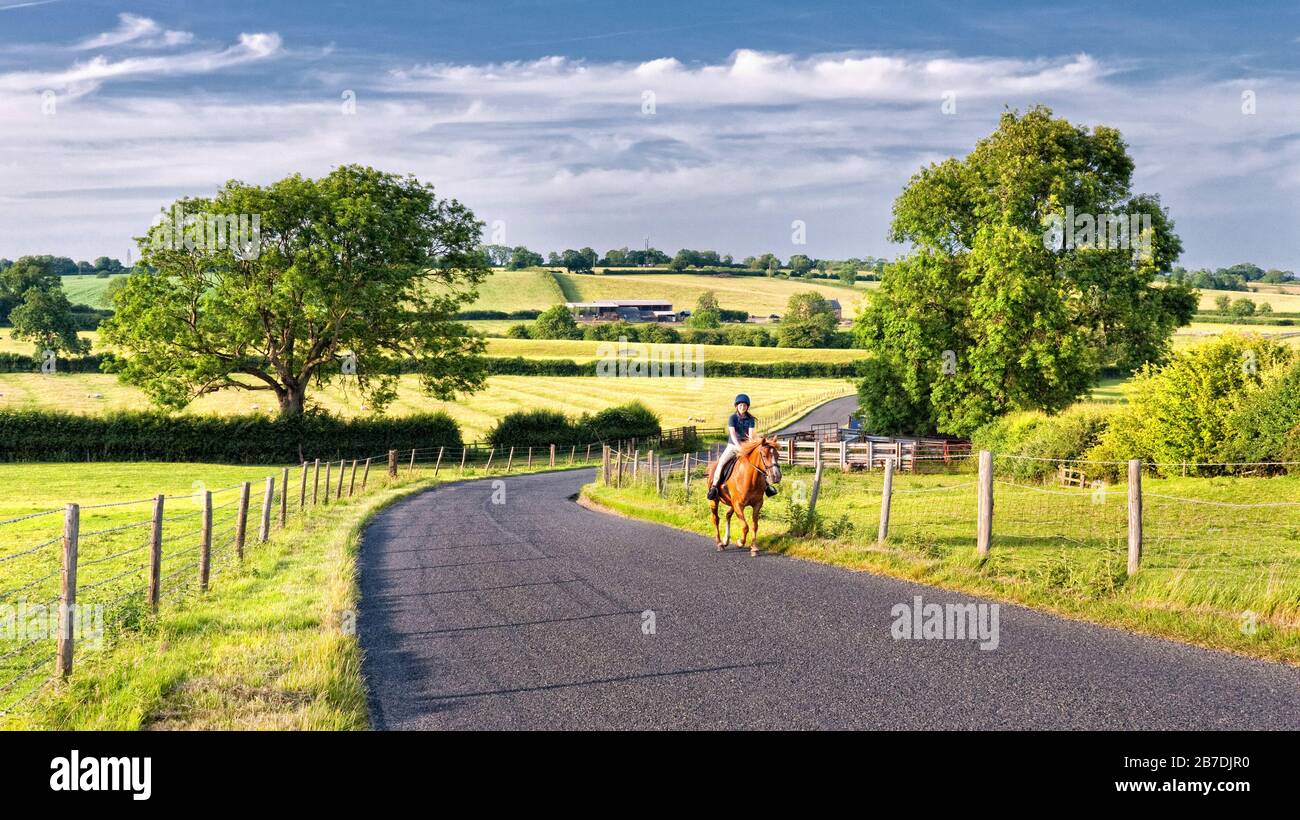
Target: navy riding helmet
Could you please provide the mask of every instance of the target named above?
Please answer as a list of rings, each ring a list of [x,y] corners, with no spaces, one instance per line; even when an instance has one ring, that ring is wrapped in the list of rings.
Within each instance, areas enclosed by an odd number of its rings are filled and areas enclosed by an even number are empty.
[[[743,403],[750,406],[751,402],[747,394],[738,394],[733,402],[733,406]]]

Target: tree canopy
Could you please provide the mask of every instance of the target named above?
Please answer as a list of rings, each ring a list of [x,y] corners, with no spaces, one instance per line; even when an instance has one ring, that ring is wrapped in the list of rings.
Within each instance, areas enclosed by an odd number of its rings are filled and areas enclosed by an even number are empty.
[[[172,225],[157,225],[139,240],[141,263],[114,296],[115,315],[103,325],[104,338],[128,355],[120,377],[140,387],[159,405],[180,409],[198,396],[226,389],[265,390],[275,394],[283,416],[303,413],[309,386],[343,376],[353,380],[366,403],[379,410],[394,398],[398,365],[417,373],[425,391],[443,400],[481,387],[486,375],[483,339],[452,319],[460,306],[472,302],[488,270],[478,241],[483,224],[458,201],[437,198],[430,184],[360,166],[344,166],[317,180],[294,175],[264,187],[230,181],[212,198],[183,199],[174,204],[196,225],[248,215],[260,216],[260,231],[253,244],[169,242]]]
[[[1196,292],[1175,281],[1152,287],[1157,275],[1168,271],[1182,250],[1172,222],[1156,196],[1131,194],[1132,161],[1118,131],[1102,125],[1088,131],[1037,107],[1024,114],[1004,113],[998,129],[965,157],[927,166],[915,175],[894,204],[891,240],[912,245],[912,253],[887,267],[881,286],[857,319],[856,341],[874,354],[859,392],[868,428],[882,432],[967,432],[1012,409],[1058,411],[1086,393],[1097,382],[1102,365],[1130,368],[1166,357],[1173,329],[1188,322],[1196,309]],[[1068,242],[1073,225],[1061,226],[1067,213],[1105,224],[1111,214],[1143,229],[1119,243],[1086,242]]]
[[[828,347],[835,333],[837,318],[829,301],[816,291],[793,294],[788,301],[787,307],[778,327],[778,343],[781,347],[800,348],[811,348]]]

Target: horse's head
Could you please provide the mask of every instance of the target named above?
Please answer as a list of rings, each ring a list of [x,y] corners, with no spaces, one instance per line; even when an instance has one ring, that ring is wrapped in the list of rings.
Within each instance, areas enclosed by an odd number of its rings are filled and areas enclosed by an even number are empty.
[[[780,443],[776,438],[761,436],[754,450],[754,465],[762,471],[770,485],[778,485],[782,479],[779,464]]]

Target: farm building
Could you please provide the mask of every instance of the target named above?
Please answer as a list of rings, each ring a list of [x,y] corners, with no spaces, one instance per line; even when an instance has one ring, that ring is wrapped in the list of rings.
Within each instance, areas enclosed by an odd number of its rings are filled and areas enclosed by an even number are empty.
[[[577,321],[612,321],[621,320],[631,322],[676,322],[679,318],[671,303],[665,300],[602,300],[578,303],[565,303]]]

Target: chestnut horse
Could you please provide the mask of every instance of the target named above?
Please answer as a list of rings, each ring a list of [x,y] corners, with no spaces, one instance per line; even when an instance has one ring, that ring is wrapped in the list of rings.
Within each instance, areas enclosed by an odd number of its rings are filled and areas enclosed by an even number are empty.
[[[756,543],[759,518],[767,486],[779,484],[781,477],[778,454],[779,443],[776,439],[756,436],[742,443],[727,481],[719,487],[719,499],[710,502],[712,518],[715,528],[715,540],[719,551],[730,544],[732,515],[739,513],[742,526],[741,549],[749,542],[752,557],[758,554]],[[720,502],[727,504],[726,522],[726,542],[720,534],[718,507]],[[716,461],[710,461],[705,478],[711,478],[716,468]],[[751,525],[746,519],[745,510],[748,506],[751,514],[753,539],[749,540]]]

